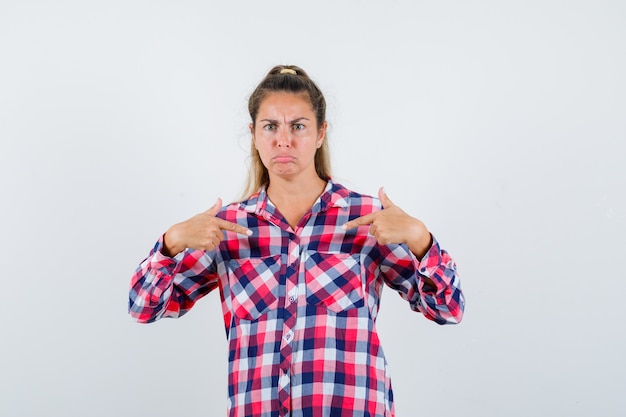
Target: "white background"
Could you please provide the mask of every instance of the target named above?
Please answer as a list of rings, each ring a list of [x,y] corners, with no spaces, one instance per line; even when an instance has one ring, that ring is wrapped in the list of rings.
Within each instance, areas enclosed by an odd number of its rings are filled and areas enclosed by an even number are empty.
[[[184,318],[140,326],[127,315],[127,290],[131,274],[162,232],[173,224],[209,207],[218,196],[233,201],[242,189],[248,145],[246,98],[273,64],[296,64],[306,69],[327,95],[335,180],[372,195],[383,184],[394,203],[423,220],[458,263],[467,304],[465,320],[458,326],[439,326],[414,313],[390,290],[383,296],[379,328],[393,378],[398,416],[623,416],[626,375],[624,314],[626,229],[626,24],[626,4],[622,1],[231,1],[0,1],[0,247],[3,258],[0,299],[0,416],[222,416],[226,406],[226,343],[217,292],[205,298]]]

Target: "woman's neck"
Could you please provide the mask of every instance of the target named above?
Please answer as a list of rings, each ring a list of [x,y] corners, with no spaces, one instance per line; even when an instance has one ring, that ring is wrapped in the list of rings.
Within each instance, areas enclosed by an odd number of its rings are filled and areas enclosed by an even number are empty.
[[[326,187],[327,181],[320,178],[316,175],[305,180],[296,180],[280,178],[271,178],[267,190],[267,194],[273,201],[278,200],[290,202],[313,199],[313,202],[319,197]]]
[[[323,192],[327,182],[316,176],[315,179],[305,182],[307,183],[281,180],[270,181],[267,191],[268,197],[285,218],[294,229],[299,221],[313,205]]]

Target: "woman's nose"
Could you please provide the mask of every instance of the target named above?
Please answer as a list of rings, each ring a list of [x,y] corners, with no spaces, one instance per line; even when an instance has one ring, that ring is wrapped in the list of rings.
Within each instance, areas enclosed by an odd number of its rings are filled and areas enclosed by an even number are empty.
[[[277,142],[279,147],[290,147],[291,145],[291,139],[289,131],[286,129],[281,129],[280,134],[279,132],[278,140]]]

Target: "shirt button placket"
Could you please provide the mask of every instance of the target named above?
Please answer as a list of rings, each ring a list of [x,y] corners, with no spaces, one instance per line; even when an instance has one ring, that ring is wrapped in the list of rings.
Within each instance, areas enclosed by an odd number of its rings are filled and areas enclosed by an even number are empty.
[[[290,373],[293,350],[293,346],[294,330],[297,317],[297,293],[299,245],[297,236],[292,236],[289,241],[287,254],[288,262],[285,284],[287,293],[285,297],[283,329],[281,345],[281,360],[280,368],[282,374],[279,379],[278,385],[279,390],[280,416],[286,416],[290,415],[291,391],[291,377]]]

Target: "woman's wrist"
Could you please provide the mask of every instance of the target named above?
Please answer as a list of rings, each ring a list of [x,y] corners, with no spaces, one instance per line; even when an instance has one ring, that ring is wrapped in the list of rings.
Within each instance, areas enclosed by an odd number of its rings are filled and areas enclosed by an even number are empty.
[[[422,225],[422,230],[416,234],[417,238],[410,242],[408,242],[408,246],[412,253],[420,260],[424,257],[431,247],[433,243],[433,238],[429,231]]]
[[[181,246],[176,244],[175,233],[171,230],[176,226],[172,226],[166,232],[163,237],[163,246],[161,251],[165,256],[172,257],[184,250],[184,247],[179,247]]]

